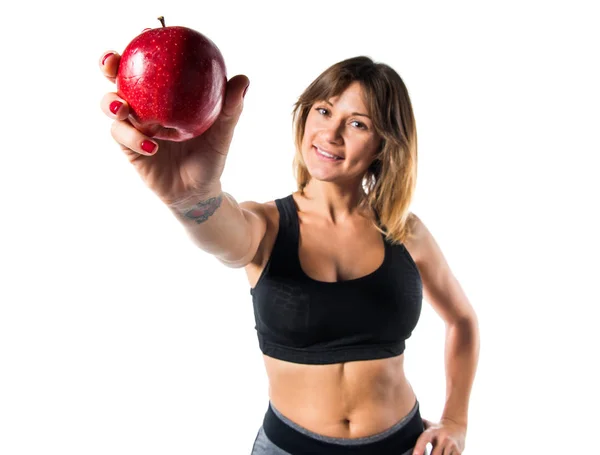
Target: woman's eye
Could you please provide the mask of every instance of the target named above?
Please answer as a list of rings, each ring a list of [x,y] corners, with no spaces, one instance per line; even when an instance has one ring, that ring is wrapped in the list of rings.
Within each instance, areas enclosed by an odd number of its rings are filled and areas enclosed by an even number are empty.
[[[367,129],[366,125],[364,123],[357,121],[352,121],[351,123],[356,127],[360,129]]]
[[[326,115],[328,113],[327,109],[321,107],[317,107],[316,110],[322,115]]]

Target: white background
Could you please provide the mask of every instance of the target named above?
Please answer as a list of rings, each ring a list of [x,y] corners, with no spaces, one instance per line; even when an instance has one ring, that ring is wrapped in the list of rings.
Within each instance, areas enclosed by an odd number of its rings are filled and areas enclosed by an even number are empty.
[[[598,391],[598,243],[599,59],[600,30],[592,1],[534,2],[389,2],[379,1],[225,2],[129,1],[16,3],[2,9],[2,140],[0,170],[0,453],[5,454],[248,454],[267,406],[267,382],[256,337],[249,288],[243,270],[230,270],[194,247],[175,218],[144,185],[110,136],[110,121],[99,109],[100,98],[114,87],[99,72],[97,60],[108,48],[120,51],[144,28],[159,26],[156,16],[165,15],[167,25],[184,25],[202,32],[217,44],[225,57],[229,76],[245,73],[251,81],[223,180],[223,188],[238,200],[267,201],[293,192],[291,110],[297,96],[324,68],[344,58],[364,54],[395,67],[408,87],[417,119],[419,142],[419,176],[413,209],[432,231],[480,318],[481,356],[471,400],[467,455],[597,453],[596,432],[600,402]],[[426,303],[418,327],[407,343],[406,372],[420,400],[423,418],[439,419],[444,399],[444,325]]]

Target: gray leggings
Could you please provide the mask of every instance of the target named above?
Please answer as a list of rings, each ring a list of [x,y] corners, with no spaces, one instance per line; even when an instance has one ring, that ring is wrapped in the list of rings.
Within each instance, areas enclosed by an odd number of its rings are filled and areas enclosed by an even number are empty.
[[[392,427],[379,434],[361,438],[337,438],[320,435],[300,426],[283,415],[275,408],[270,404],[271,408],[277,417],[284,423],[299,433],[314,439],[321,441],[338,445],[341,447],[345,446],[350,447],[378,442],[399,431],[405,427],[418,411],[418,403],[417,401],[410,413]],[[262,425],[256,437],[252,450],[251,455],[296,455],[282,449],[273,443],[267,436]],[[397,455],[411,455],[414,446],[412,448]]]

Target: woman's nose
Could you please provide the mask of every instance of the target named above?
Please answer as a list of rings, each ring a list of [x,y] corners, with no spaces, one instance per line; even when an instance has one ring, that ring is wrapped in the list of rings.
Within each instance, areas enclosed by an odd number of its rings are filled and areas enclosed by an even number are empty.
[[[326,140],[332,143],[337,143],[341,142],[342,138],[342,134],[344,125],[343,122],[331,121],[330,120],[324,129],[323,133]]]

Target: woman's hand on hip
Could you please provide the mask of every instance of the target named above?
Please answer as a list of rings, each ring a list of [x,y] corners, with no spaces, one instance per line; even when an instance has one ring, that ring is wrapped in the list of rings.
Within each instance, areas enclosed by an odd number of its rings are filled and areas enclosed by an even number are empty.
[[[443,419],[437,424],[424,419],[425,430],[418,439],[412,455],[426,455],[426,445],[431,443],[433,447],[432,455],[460,455],[464,452],[466,433],[466,426],[459,424],[448,419]]]

